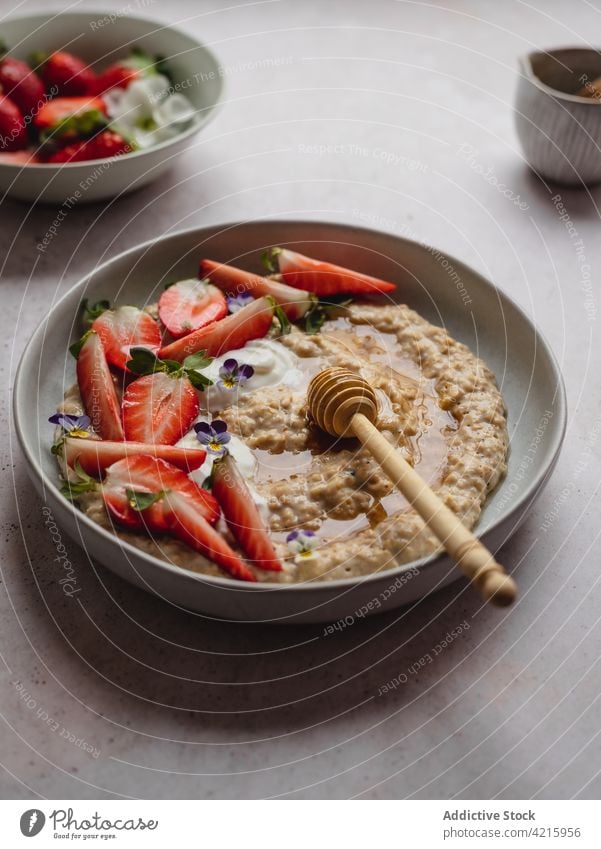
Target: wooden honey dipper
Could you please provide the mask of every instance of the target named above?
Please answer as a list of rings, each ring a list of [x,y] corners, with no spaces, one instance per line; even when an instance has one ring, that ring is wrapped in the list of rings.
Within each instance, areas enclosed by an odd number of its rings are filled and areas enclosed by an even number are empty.
[[[442,501],[407,461],[379,432],[375,426],[379,411],[377,396],[371,386],[357,374],[342,368],[332,367],[317,374],[309,385],[307,399],[309,412],[317,425],[329,434],[336,437],[357,437],[390,479],[410,503],[464,573],[477,587],[485,599],[499,606],[507,606],[514,601],[517,589],[514,581],[483,544]]]

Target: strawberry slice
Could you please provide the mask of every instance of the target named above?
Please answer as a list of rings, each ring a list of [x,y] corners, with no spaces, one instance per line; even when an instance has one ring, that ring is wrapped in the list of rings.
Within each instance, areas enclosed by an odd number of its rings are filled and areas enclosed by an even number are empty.
[[[252,565],[262,569],[273,571],[282,571],[282,565],[277,556],[266,525],[244,479],[231,455],[227,454],[214,462],[212,474],[213,483],[212,491],[220,505],[229,528]]]
[[[232,266],[218,263],[208,259],[202,259],[200,265],[200,276],[208,279],[226,293],[238,295],[244,293],[259,297],[270,294],[282,308],[290,321],[295,321],[300,319],[315,305],[316,299],[314,295],[271,279],[242,270]]]
[[[322,297],[343,293],[360,294],[372,294],[389,292],[397,288],[394,284],[327,262],[311,258],[287,249],[273,248],[268,254],[269,259],[276,262],[284,282],[294,287],[302,288]]]
[[[92,426],[98,435],[103,439],[120,441],[124,439],[119,404],[116,391],[106,359],[103,344],[99,335],[89,330],[80,341],[70,349],[77,358],[77,378],[81,396],[86,413],[90,417]]]
[[[198,413],[199,403],[195,389],[191,382],[185,377],[180,378],[161,372],[140,378],[129,384],[124,394],[122,403],[123,423],[126,440],[158,444],[173,445],[189,431]]]
[[[181,362],[189,355],[202,351],[213,358],[227,351],[243,347],[248,341],[264,337],[271,327],[277,305],[271,296],[265,296],[254,301],[228,317],[199,329],[161,349],[158,355],[164,359],[170,359]]]
[[[134,455],[146,455],[161,459],[186,472],[193,471],[202,465],[207,454],[203,449],[178,447],[169,445],[157,445],[134,442],[123,442],[72,437],[66,437],[62,447],[63,456],[67,464],[73,468],[77,462],[86,473],[93,476],[101,477],[105,469],[118,461]]]
[[[92,328],[101,338],[105,349],[108,362],[121,369],[128,371],[126,364],[130,357],[131,349],[135,347],[143,347],[155,352],[161,347],[161,336],[158,324],[148,313],[144,312],[133,306],[122,306],[116,309],[103,312],[92,324]]]
[[[66,119],[79,118],[90,113],[98,114],[106,116],[106,106],[102,98],[96,97],[60,97],[48,101],[41,106],[34,118],[34,125],[39,130],[53,130]]]
[[[184,472],[162,459],[145,455],[138,455],[125,458],[113,464],[107,469],[102,488],[103,499],[110,514],[117,522],[128,527],[140,527],[145,525],[148,529],[161,532],[169,530],[172,519],[165,499],[167,494],[177,494],[178,501],[188,506],[212,530],[211,526],[217,522],[220,512],[216,499],[187,476]]]
[[[179,338],[226,316],[228,311],[227,303],[223,294],[219,289],[203,280],[190,279],[178,282],[168,287],[162,294],[159,300],[159,317],[173,337]]]
[[[235,578],[251,582],[257,581],[255,575],[220,535],[197,510],[192,500],[184,498],[181,493],[172,491],[166,494],[164,498],[169,514],[169,523],[170,531],[192,549],[202,554],[220,566]]]

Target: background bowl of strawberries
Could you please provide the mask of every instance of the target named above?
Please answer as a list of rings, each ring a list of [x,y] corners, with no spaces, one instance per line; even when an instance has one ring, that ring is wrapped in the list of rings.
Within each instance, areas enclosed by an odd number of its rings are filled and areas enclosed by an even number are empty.
[[[190,140],[214,115],[222,95],[223,81],[215,55],[190,35],[158,22],[107,13],[77,12],[54,15],[34,15],[2,22],[0,51],[0,189],[10,196],[30,202],[83,203],[114,197],[147,185],[175,162]]]

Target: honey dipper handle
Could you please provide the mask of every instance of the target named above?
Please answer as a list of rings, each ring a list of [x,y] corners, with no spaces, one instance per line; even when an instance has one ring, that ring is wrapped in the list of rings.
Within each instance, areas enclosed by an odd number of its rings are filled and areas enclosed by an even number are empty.
[[[352,418],[350,428],[440,541],[465,575],[475,584],[485,599],[499,606],[507,606],[514,601],[517,589],[515,583],[489,551],[432,490],[400,453],[387,441],[364,415],[357,413]]]

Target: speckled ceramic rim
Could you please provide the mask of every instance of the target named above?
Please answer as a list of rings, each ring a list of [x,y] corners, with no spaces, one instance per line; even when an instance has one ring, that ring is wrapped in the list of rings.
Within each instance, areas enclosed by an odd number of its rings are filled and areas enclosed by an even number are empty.
[[[218,74],[219,90],[214,103],[201,114],[197,114],[192,125],[187,129],[171,138],[145,149],[134,151],[127,154],[128,160],[141,157],[152,151],[158,151],[167,149],[176,143],[193,136],[205,128],[217,115],[222,108],[225,89],[225,83],[224,76]],[[25,168],[51,173],[67,166],[70,172],[74,173],[78,170],[88,172],[91,165],[111,161],[119,157],[106,157],[77,163],[13,163],[0,161],[0,168],[4,169],[20,171]],[[119,17],[144,25],[150,25],[162,30],[176,32],[190,41],[195,46],[203,49],[214,65],[216,71],[219,67],[219,62],[212,50],[189,34],[184,32],[178,28],[152,19],[130,15]],[[82,21],[102,17],[109,13],[107,11],[92,10],[84,12],[69,12],[70,16],[80,16]],[[25,16],[10,18],[6,22],[15,23],[25,22],[34,18],[44,17],[44,12],[40,12]]]
[[[365,576],[328,581],[283,584],[266,582],[250,583],[195,573],[148,554],[104,529],[67,501],[66,507],[77,523],[81,523],[113,545],[135,557],[178,578],[246,592],[297,592],[334,589],[349,590],[355,586],[381,580],[383,576],[394,578],[411,569],[424,569],[434,566],[445,554],[435,554],[389,569],[377,571]],[[29,374],[25,367],[29,352],[52,323],[52,316],[76,290],[84,289],[90,279],[101,270],[140,250],[160,250],[160,246],[171,239],[188,235],[197,239],[209,233],[244,227],[246,222],[228,222],[201,228],[191,228],[138,244],[97,266],[57,301],[30,339],[21,357],[15,380],[13,406],[16,433],[30,470],[57,498],[63,499],[56,484],[38,465],[28,445],[20,419],[28,415],[21,400]],[[496,289],[491,282],[463,262],[444,252],[442,254],[458,269],[465,269],[487,289],[495,291],[498,298],[519,312],[533,331],[537,347],[544,351],[553,369],[553,376],[556,388],[555,433],[549,448],[547,463],[532,480],[525,491],[507,512],[500,512],[499,516],[483,530],[488,533],[509,520],[532,502],[550,475],[558,458],[566,429],[567,409],[565,388],[559,365],[548,343],[523,310],[508,296]],[[359,244],[362,234],[385,236],[400,246],[404,244],[419,244],[412,240],[368,228],[330,222],[291,220],[261,220],[261,226],[277,228],[284,224],[300,227],[330,227],[344,226],[356,236]],[[70,340],[65,340],[66,348]]]
[[[555,89],[543,82],[534,72],[532,66],[532,59],[536,56],[547,56],[554,57],[554,55],[562,52],[569,51],[601,55],[601,50],[593,48],[586,48],[570,46],[567,46],[544,50],[533,51],[521,57],[520,62],[529,80],[533,82],[541,90],[558,99],[579,104],[583,106],[593,106],[597,107],[601,106],[601,100],[593,98],[582,97]]]

